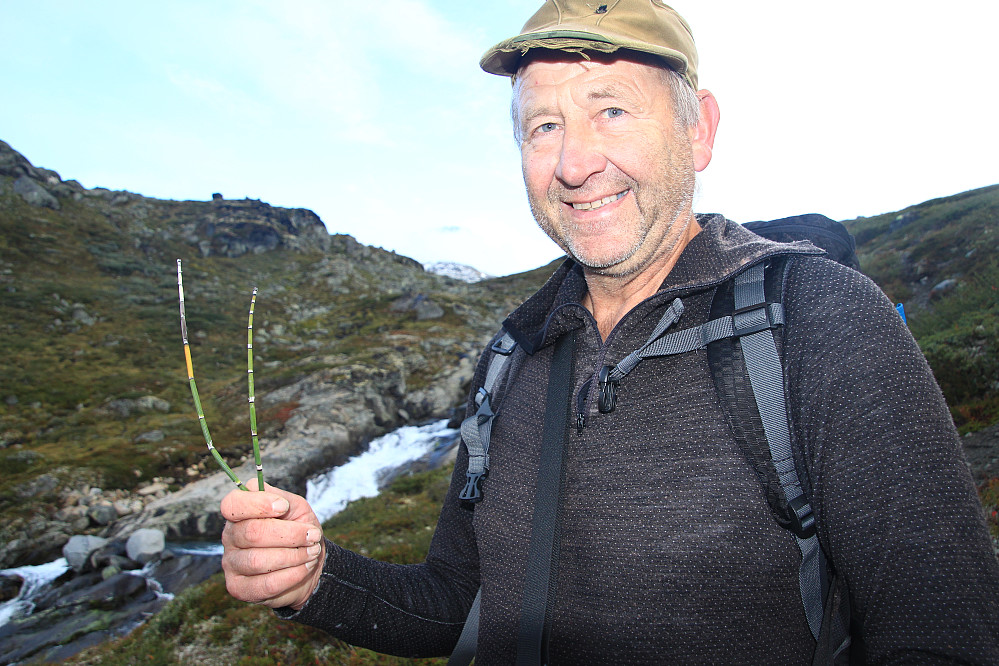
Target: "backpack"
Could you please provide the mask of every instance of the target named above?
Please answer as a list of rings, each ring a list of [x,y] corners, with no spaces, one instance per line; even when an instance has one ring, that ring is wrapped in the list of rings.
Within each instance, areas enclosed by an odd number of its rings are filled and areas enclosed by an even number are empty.
[[[850,645],[849,612],[844,585],[832,571],[819,545],[810,498],[811,486],[804,464],[804,453],[795,449],[787,416],[784,376],[780,353],[784,320],[783,285],[792,255],[779,255],[752,264],[716,289],[708,322],[697,327],[662,335],[678,319],[684,308],[678,298],[669,306],[647,343],[624,358],[617,366],[603,368],[598,374],[599,387],[598,408],[603,413],[614,410],[617,384],[643,359],[678,354],[707,346],[709,365],[728,423],[737,443],[758,476],[776,522],[793,534],[802,557],[799,572],[801,602],[816,645],[813,664],[835,663],[837,658],[847,659]],[[500,331],[490,349],[491,355],[484,383],[475,396],[477,412],[463,421],[460,432],[468,452],[466,483],[458,499],[476,503],[482,499],[482,483],[489,470],[488,452],[495,401],[494,390],[517,346],[509,332]],[[759,235],[778,242],[811,241],[837,262],[859,271],[854,239],[842,224],[821,215],[809,214],[768,221],[752,222],[743,226]],[[466,665],[474,657],[481,589],[476,598],[449,664]]]

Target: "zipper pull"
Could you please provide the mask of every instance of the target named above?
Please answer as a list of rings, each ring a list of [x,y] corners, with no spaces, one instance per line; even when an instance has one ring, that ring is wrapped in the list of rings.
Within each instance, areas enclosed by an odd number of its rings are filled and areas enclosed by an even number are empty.
[[[616,408],[617,396],[617,388],[620,382],[613,378],[611,374],[615,368],[612,366],[603,366],[598,374],[599,389],[598,408],[601,413],[610,413]]]
[[[588,379],[582,386],[577,396],[576,403],[576,421],[577,435],[581,436],[586,423],[586,399],[593,379]]]

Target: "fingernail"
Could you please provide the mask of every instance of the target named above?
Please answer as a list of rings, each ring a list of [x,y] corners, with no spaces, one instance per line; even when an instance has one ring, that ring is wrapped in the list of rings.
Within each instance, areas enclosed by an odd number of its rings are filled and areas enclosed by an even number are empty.
[[[286,513],[289,510],[290,506],[287,500],[283,498],[277,498],[272,504],[272,509],[276,512],[282,514]]]
[[[321,551],[321,547],[318,543],[307,548],[307,554],[313,557],[318,556]]]
[[[305,566],[308,571],[312,571],[316,566],[318,562],[319,561],[314,559],[309,561],[305,564]]]
[[[310,529],[307,533],[306,538],[307,543],[312,544],[318,544],[320,538],[320,534],[319,530],[314,529]]]

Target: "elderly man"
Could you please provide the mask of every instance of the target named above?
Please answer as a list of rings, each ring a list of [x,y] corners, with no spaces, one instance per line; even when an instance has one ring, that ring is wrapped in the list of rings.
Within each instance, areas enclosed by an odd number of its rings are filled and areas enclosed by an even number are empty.
[[[470,455],[462,449],[426,563],[401,567],[372,561],[328,542],[306,501],[287,492],[232,493],[223,501],[226,579],[231,594],[374,650],[410,656],[449,654],[476,599],[467,634],[478,635],[477,663],[733,663],[926,662],[999,663],[999,569],[946,406],[917,347],[884,295],[861,274],[821,257],[813,246],[773,244],[716,215],[693,214],[694,176],[709,164],[720,110],[711,92],[697,89],[696,55],[687,24],[660,0],[548,0],[519,34],[488,51],[480,64],[488,72],[514,77],[514,122],[528,195],[536,220],[569,257],[546,285],[507,319],[501,354],[517,343],[500,380],[489,386],[493,408],[487,477],[467,483]],[[716,294],[764,264],[781,286],[780,355],[787,398],[786,415],[814,521],[795,502],[791,527],[776,520],[758,474],[738,441],[744,424],[726,412],[704,344],[659,357],[642,354],[668,330],[697,328],[715,317]],[[474,386],[483,387],[497,353],[489,350],[480,363]],[[813,581],[802,573],[815,561]]]

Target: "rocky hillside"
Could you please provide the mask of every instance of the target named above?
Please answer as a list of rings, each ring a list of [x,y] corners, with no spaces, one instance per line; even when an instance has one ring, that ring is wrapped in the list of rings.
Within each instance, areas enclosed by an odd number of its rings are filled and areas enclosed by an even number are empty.
[[[176,299],[176,259],[183,259],[188,323],[196,376],[216,444],[234,466],[246,461],[250,447],[246,389],[245,322],[252,288],[259,288],[255,315],[254,376],[268,481],[301,492],[306,477],[341,462],[369,438],[404,423],[444,416],[463,399],[477,351],[506,313],[543,281],[553,267],[473,284],[430,273],[413,260],[328,232],[320,219],[308,210],[276,208],[256,200],[162,201],[119,191],[87,188],[38,167],[0,141],[0,326],[6,347],[0,367],[0,567],[50,560],[73,533],[120,537],[139,527],[160,527],[173,536],[217,536],[217,499],[230,488],[206,453],[186,382]],[[999,190],[998,186],[919,204],[900,212],[847,222],[856,237],[863,268],[897,301],[905,302],[911,325],[938,377],[964,431],[980,429],[999,418],[999,314],[997,305]]]
[[[978,430],[999,419],[999,186],[993,186],[915,205],[898,212],[846,222],[856,239],[862,268],[894,300],[905,304],[909,326],[927,357],[951,407],[955,422],[963,432]]]
[[[188,389],[177,308],[176,259],[183,259],[188,328],[198,385],[216,444],[244,480],[252,477],[246,387],[246,317],[252,290],[259,287],[254,320],[254,372],[258,421],[268,482],[302,493],[307,477],[345,461],[369,438],[406,423],[447,416],[464,399],[477,352],[508,311],[540,285],[555,267],[468,284],[468,271],[448,277],[429,272],[413,260],[334,234],[309,210],[276,208],[256,200],[160,201],[125,192],[85,188],[29,161],[0,141],[0,327],[6,347],[0,366],[0,568],[52,560],[73,534],[123,539],[143,527],[159,528],[171,537],[218,537],[218,501],[231,487],[207,453]],[[998,186],[915,205],[903,211],[846,223],[857,238],[862,267],[893,299],[906,305],[909,323],[948,397],[995,533],[999,483],[999,413],[999,190]],[[217,577],[184,593],[133,639],[107,646],[92,663],[132,663],[140,656],[174,664],[179,647],[198,642],[206,663],[236,663],[232,655],[247,653],[248,622],[264,663],[289,663],[290,654],[335,660],[349,651],[351,663],[389,663],[273,620],[264,611],[231,601]],[[381,500],[384,512],[358,506],[326,526],[337,541],[395,562],[421,559],[447,478],[441,473],[407,482]],[[111,636],[105,629],[75,627],[74,597],[52,593],[54,607],[69,609],[64,630],[76,637],[65,655]],[[19,636],[25,656],[53,644],[51,616],[36,615],[37,635]],[[133,580],[126,574],[101,582],[102,573],[92,572],[96,589]],[[191,568],[168,559],[166,570]]]
[[[183,259],[187,317],[196,377],[215,443],[235,468],[250,451],[246,378],[246,321],[252,288],[258,286],[254,336],[256,404],[269,481],[302,492],[307,476],[344,461],[369,438],[405,423],[446,416],[464,397],[477,352],[510,308],[536,284],[537,275],[509,281],[498,291],[429,273],[413,260],[330,233],[309,210],[276,208],[256,200],[166,201],[101,189],[89,189],[36,166],[0,141],[0,327],[7,347],[0,361],[0,516],[0,568],[52,560],[72,533],[107,535],[144,526],[162,527],[174,536],[218,535],[217,501],[229,488],[208,456],[189,393],[180,334],[175,260]]]

